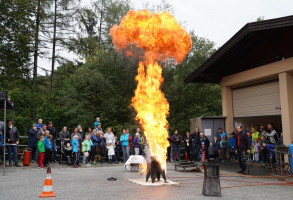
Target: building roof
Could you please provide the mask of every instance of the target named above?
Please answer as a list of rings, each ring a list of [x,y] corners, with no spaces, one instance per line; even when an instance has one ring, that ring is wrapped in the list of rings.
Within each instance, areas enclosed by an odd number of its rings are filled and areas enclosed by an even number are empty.
[[[279,18],[257,22],[248,23],[241,29],[229,40],[221,47],[200,66],[185,79],[185,83],[195,82],[204,83],[219,83],[223,77],[254,68],[274,62],[291,57],[293,56],[293,16],[289,16],[280,18]]]

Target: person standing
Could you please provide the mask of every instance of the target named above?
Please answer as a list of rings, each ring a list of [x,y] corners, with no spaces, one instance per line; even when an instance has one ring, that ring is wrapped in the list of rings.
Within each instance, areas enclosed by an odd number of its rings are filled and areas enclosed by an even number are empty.
[[[125,129],[124,128],[123,133],[120,137],[120,141],[122,144],[123,155],[124,163],[126,163],[127,159],[128,161],[129,155],[129,134],[127,134]]]
[[[174,161],[175,163],[178,159],[179,163],[181,162],[180,155],[180,148],[181,138],[179,134],[178,135],[178,130],[175,130],[175,134],[172,137],[172,138],[174,142],[173,141],[174,155]]]
[[[2,166],[4,161],[4,151],[3,136],[2,130],[0,127],[0,166]]]
[[[70,135],[69,131],[68,131],[66,126],[63,126],[62,131],[60,131],[59,135],[60,133],[60,140],[63,141],[61,140],[70,141]]]
[[[73,154],[73,166],[74,168],[78,168],[80,166],[79,163],[78,154],[79,150],[79,146],[78,135],[74,135],[72,140],[71,141],[72,148]]]
[[[236,141],[235,134],[232,134],[235,132],[231,133],[230,132],[229,143],[228,141],[229,146],[230,156],[231,156],[231,160],[236,160],[235,149],[236,151]]]
[[[191,143],[192,143],[189,131],[188,132],[187,130],[186,135],[184,139],[185,147],[185,161],[192,161],[191,154],[191,150],[192,146]]]
[[[215,161],[219,160],[219,154],[220,146],[220,142],[219,142],[217,137],[214,137],[213,143],[213,147],[214,159]]]
[[[44,168],[43,164],[44,158],[45,149],[44,142],[44,136],[40,136],[40,138],[38,142],[37,143],[38,153],[39,159],[38,164],[39,168]]]
[[[47,129],[52,137],[52,142],[51,140],[52,148],[51,150],[53,154],[51,162],[55,163],[56,161],[56,156],[57,152],[56,141],[57,136],[55,127],[53,127],[53,123],[54,122],[50,121],[48,123]]]
[[[249,169],[248,171],[246,160],[247,162],[247,153],[250,153],[250,148],[248,138],[248,136],[246,132],[243,132],[243,128],[242,126],[238,126],[237,128],[236,149],[235,153],[238,154],[238,160],[241,170],[237,173],[241,173],[244,175],[248,175],[249,173]]]
[[[115,137],[113,133],[112,134],[112,130],[109,126],[109,128],[107,128],[107,130],[105,134],[106,144],[108,152],[108,163],[111,164],[114,162],[112,161],[117,159],[114,158],[115,154],[114,147],[115,141]]]
[[[200,137],[200,133],[199,128],[196,128],[195,131],[192,136],[193,153],[193,160],[196,161],[198,156],[199,155],[201,146],[199,142]]]
[[[140,140],[138,131],[135,135],[134,140],[133,138],[134,147],[135,155],[139,155],[139,150]]]
[[[91,156],[92,164],[96,164],[95,159],[97,147],[97,145],[99,141],[98,137],[97,136],[97,132],[98,131],[94,130],[91,136],[91,140],[93,144],[91,148]]]
[[[19,133],[17,128],[12,125],[12,121],[11,120],[7,120],[6,137],[6,146],[8,153],[9,166],[12,167],[12,164],[11,153],[13,153],[14,163],[16,167],[20,167],[19,163],[18,165],[17,154],[17,146],[19,143]]]
[[[205,153],[205,161],[207,160],[208,162],[209,158],[209,150],[210,142],[208,138],[203,134],[205,133],[200,133],[199,145],[201,146],[201,155],[200,153],[201,157],[201,162],[202,160],[202,154]]]
[[[31,162],[33,163],[36,161],[34,160],[35,156],[37,147],[37,140],[38,142],[37,133],[37,128],[36,124],[33,124],[31,128],[29,129],[28,136],[28,147],[30,148],[31,152]]]
[[[71,134],[71,138],[72,140],[75,135],[76,137],[77,135],[79,144],[78,147],[78,151],[77,154],[78,152],[77,157],[79,162],[80,160],[80,155],[81,149],[80,149],[82,141],[82,136],[79,131],[78,127],[77,127],[73,129],[73,133]]]

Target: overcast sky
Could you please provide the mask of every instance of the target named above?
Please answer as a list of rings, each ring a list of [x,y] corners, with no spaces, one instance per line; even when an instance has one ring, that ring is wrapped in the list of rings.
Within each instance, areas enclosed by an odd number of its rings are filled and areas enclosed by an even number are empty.
[[[173,6],[175,18],[179,21],[184,23],[184,25],[188,31],[194,30],[196,35],[206,38],[216,43],[216,47],[220,47],[236,33],[240,29],[247,23],[256,21],[257,18],[261,16],[265,19],[269,19],[293,15],[293,0],[166,0]],[[144,4],[148,2],[151,4],[158,4],[161,0],[132,0],[132,3],[136,10],[142,9]],[[50,62],[46,61],[41,61],[40,65],[50,70]],[[81,0],[83,4],[87,4],[92,0]],[[40,70],[39,74],[43,74]]]

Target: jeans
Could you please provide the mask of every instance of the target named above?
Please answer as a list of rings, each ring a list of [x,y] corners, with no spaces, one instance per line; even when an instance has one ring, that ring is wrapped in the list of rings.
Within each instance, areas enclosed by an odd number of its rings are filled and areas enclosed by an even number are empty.
[[[13,153],[14,163],[16,165],[18,164],[17,155],[17,145],[8,145],[6,144],[7,149],[8,153],[8,157],[9,163],[12,163],[11,157],[11,153]]]
[[[196,161],[198,156],[200,152],[200,145],[193,144],[193,160]]]
[[[177,159],[177,152],[178,154],[178,159],[180,162],[180,144],[173,144],[174,152],[174,161],[178,160]]]
[[[35,147],[30,147],[31,153],[31,160],[34,160],[37,148]]]
[[[227,148],[222,148],[222,160],[225,161],[226,159]]]
[[[123,154],[124,163],[128,160],[129,156],[129,146],[122,146]]]
[[[248,171],[246,162],[247,160],[247,155],[246,151],[239,151],[238,160],[240,166],[243,171],[247,171],[247,169]]]
[[[56,154],[57,152],[56,143],[53,139],[52,144],[53,155],[51,161],[54,162],[56,161]]]
[[[139,155],[139,148],[134,148],[135,154],[135,155]]]

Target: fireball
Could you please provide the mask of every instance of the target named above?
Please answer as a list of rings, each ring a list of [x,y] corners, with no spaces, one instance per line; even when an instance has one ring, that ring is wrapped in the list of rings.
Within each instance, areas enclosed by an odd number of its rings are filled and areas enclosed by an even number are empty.
[[[162,169],[166,170],[166,156],[169,143],[167,139],[168,133],[167,131],[168,125],[167,117],[169,113],[169,104],[160,88],[164,80],[162,76],[162,68],[158,62],[163,61],[167,59],[174,58],[177,63],[182,62],[191,48],[192,44],[191,37],[169,12],[165,11],[161,13],[152,13],[146,9],[139,11],[130,11],[122,19],[119,26],[115,25],[110,29],[110,33],[114,46],[118,52],[125,51],[126,56],[134,56],[134,52],[137,48],[142,49],[144,53],[139,64],[138,73],[135,79],[137,83],[137,87],[135,91],[135,95],[132,99],[132,105],[135,109],[137,113],[136,118],[142,127],[151,151],[151,155],[156,157],[160,164]]]

